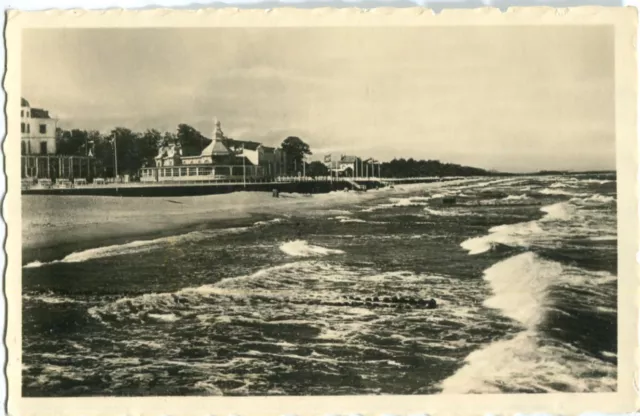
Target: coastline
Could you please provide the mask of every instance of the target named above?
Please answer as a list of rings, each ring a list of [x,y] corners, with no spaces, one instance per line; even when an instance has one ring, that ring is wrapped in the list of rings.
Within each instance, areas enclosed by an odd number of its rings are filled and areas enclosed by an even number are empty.
[[[153,198],[140,197],[130,198],[96,196],[42,195],[23,195],[22,200],[22,265],[35,261],[51,261],[76,251],[146,239],[185,233],[202,228],[221,228],[251,224],[263,218],[281,215],[326,215],[329,210],[422,189],[427,189],[480,180],[479,178],[470,178],[456,181],[404,185],[394,188],[387,188],[363,193],[338,191],[325,194],[304,195],[300,194],[281,194],[281,198],[273,198],[269,192],[237,192],[229,194],[167,198],[163,197]]]

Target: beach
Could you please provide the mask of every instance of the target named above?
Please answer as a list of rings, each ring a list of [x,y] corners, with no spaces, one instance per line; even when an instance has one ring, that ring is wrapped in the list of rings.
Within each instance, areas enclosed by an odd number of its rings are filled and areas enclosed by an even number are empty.
[[[245,222],[249,219],[267,215],[295,214],[304,216],[364,201],[373,200],[416,190],[437,188],[447,184],[478,182],[479,177],[453,181],[406,185],[363,192],[338,192],[310,195],[282,193],[278,199],[265,192],[237,192],[226,194],[185,197],[118,197],[51,195],[23,195],[22,200],[22,234],[23,264],[35,260],[46,261],[77,250],[125,242],[132,239],[150,238],[207,227],[217,224],[222,227]]]

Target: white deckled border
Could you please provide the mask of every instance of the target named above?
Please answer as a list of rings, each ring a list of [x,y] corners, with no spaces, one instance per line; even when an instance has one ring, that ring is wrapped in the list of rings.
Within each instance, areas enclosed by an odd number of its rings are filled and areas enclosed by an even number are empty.
[[[512,8],[503,13],[494,8],[444,10],[437,14],[426,8],[371,9],[343,8],[248,10],[232,9],[171,10],[167,9],[128,11],[120,10],[90,11],[80,10],[33,12],[9,11],[7,17],[7,71],[4,85],[7,92],[8,135],[4,145],[8,181],[3,213],[8,229],[5,249],[8,257],[5,284],[8,308],[7,328],[9,415],[224,415],[233,414],[251,416],[354,414],[368,415],[379,414],[481,415],[490,412],[495,414],[540,413],[563,415],[589,412],[624,413],[637,409],[634,378],[638,337],[639,276],[635,260],[638,245],[637,174],[636,106],[637,93],[635,45],[636,41],[637,11],[633,8],[580,7],[563,10],[547,7],[527,8]],[[21,30],[26,28],[161,27],[245,27],[436,26],[460,26],[465,25],[481,26],[506,25],[611,25],[615,27],[616,137],[618,184],[618,273],[619,277],[618,312],[618,377],[619,391],[615,393],[521,395],[348,396],[255,397],[67,398],[41,399],[21,398],[21,250],[20,154],[18,120],[20,98]]]

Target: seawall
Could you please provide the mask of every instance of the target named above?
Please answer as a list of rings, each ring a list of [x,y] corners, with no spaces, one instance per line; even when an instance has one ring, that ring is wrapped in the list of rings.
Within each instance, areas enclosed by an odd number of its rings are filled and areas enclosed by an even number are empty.
[[[304,182],[272,183],[249,183],[245,185],[241,183],[221,184],[208,183],[204,184],[154,184],[150,185],[144,184],[126,184],[117,187],[113,185],[99,186],[87,186],[68,188],[34,188],[21,190],[23,195],[74,195],[97,196],[146,197],[191,196],[221,194],[240,191],[261,192],[272,192],[275,188],[280,193],[293,193],[316,194],[347,189],[351,190],[355,189],[354,185],[347,181],[303,181]],[[367,189],[372,189],[384,186],[378,181],[357,181],[358,185]]]

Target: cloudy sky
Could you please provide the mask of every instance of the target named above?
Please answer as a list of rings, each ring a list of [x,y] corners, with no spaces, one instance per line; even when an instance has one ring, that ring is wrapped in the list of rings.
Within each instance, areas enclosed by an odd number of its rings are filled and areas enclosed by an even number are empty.
[[[396,157],[435,159],[499,170],[524,171],[543,169],[615,169],[613,32],[607,27],[529,27],[352,28],[88,29],[25,30],[23,38],[23,95],[34,106],[49,109],[64,128],[109,130],[117,125],[141,131],[150,128],[174,132],[178,123],[189,123],[210,137],[213,116],[219,117],[226,133],[234,138],[256,140],[277,146],[287,135],[298,135],[310,144],[317,158],[326,152],[355,153],[387,160]]]

